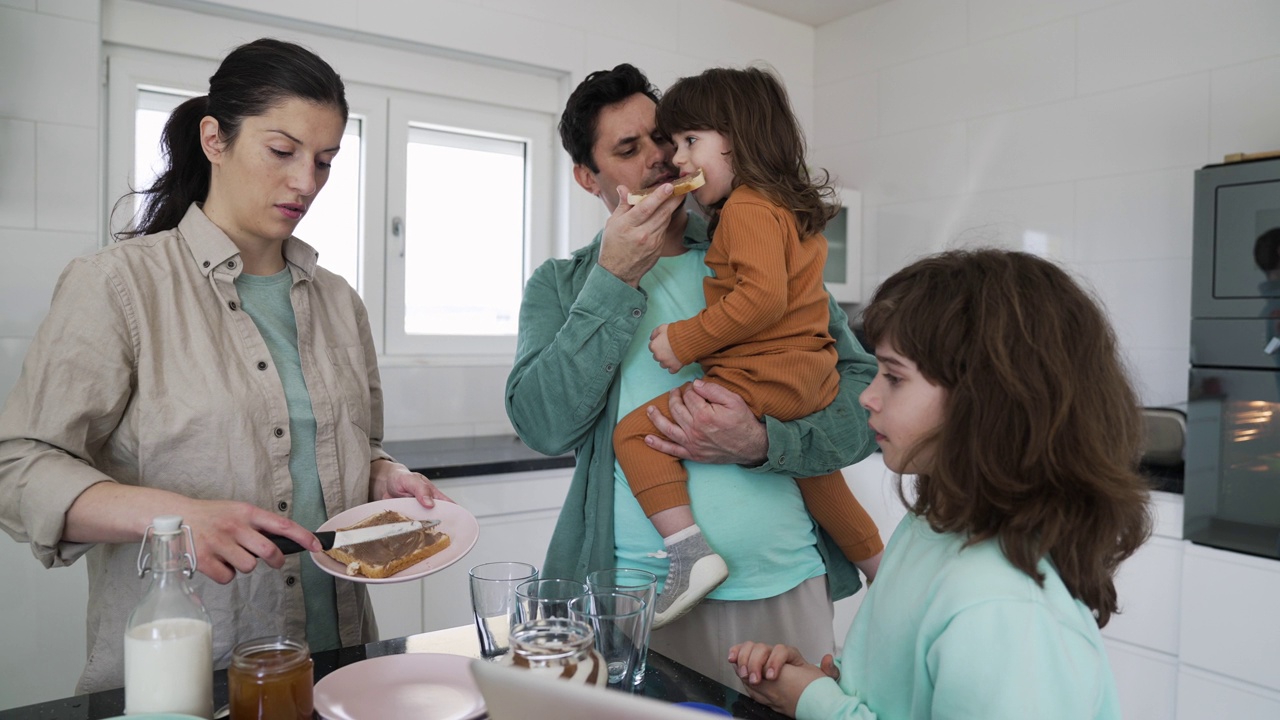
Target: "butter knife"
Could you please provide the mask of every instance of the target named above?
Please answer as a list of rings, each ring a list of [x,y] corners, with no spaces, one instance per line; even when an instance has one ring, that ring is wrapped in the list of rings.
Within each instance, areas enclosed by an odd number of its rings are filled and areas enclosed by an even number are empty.
[[[392,523],[340,531],[318,531],[314,533],[325,550],[335,547],[344,547],[412,532],[434,528],[440,524],[440,520],[417,520],[408,522]],[[307,550],[287,537],[269,534],[265,534],[284,554],[292,554]]]

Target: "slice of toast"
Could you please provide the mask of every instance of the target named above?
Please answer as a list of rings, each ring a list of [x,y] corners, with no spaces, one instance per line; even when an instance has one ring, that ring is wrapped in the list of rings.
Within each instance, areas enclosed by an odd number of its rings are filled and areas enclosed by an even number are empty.
[[[343,547],[336,546],[325,553],[346,566],[347,575],[360,575],[370,578],[385,578],[426,559],[450,546],[450,537],[437,528],[419,530],[390,537]],[[353,525],[338,530],[345,530],[413,520],[397,512],[387,510],[368,517]]]
[[[679,196],[689,193],[705,184],[705,177],[701,168],[692,173],[675,179],[671,182],[673,190],[672,196]],[[633,205],[638,204],[663,184],[659,183],[636,192],[629,193],[627,197],[628,204]]]

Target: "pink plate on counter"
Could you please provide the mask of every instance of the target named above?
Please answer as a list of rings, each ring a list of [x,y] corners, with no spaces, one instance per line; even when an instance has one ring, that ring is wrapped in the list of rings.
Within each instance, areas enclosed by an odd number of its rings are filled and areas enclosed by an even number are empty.
[[[315,710],[324,720],[366,720],[370,718],[412,718],[416,720],[470,720],[483,717],[486,712],[484,700],[469,670],[470,657],[420,652],[371,658],[335,670],[316,683],[314,690]]]
[[[374,584],[398,583],[421,578],[439,571],[458,561],[470,551],[478,538],[479,528],[477,520],[470,512],[451,502],[437,501],[434,508],[423,508],[415,498],[394,498],[372,502],[349,509],[332,517],[317,529],[323,531],[334,530],[353,525],[370,516],[386,510],[394,511],[414,520],[440,520],[439,530],[449,535],[451,545],[435,555],[385,578],[371,578],[348,575],[345,565],[323,553],[309,553],[317,566],[325,572],[339,578],[355,582]]]

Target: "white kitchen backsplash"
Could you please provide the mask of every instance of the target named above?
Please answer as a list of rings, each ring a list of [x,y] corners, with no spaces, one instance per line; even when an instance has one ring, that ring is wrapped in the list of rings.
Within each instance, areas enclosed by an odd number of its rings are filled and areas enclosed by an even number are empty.
[[[993,245],[1036,252],[1062,262],[1091,285],[1107,307],[1146,405],[1185,402],[1189,337],[1192,188],[1193,171],[1230,153],[1280,150],[1280,46],[1273,41],[1280,24],[1280,3],[1196,0],[897,0],[819,27],[816,38],[814,158],[864,196],[863,274],[866,291],[918,256],[957,246]]]

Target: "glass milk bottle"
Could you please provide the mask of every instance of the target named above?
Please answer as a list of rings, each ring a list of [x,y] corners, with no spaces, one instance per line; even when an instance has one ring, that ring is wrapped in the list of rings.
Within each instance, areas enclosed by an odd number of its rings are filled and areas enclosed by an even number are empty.
[[[140,577],[151,572],[151,584],[146,594],[131,614],[125,631],[125,712],[129,715],[156,712],[181,713],[207,718],[212,717],[212,624],[200,600],[187,581],[195,571],[196,563],[190,528],[182,525],[182,518],[177,516],[157,516],[144,536],[138,562]]]

